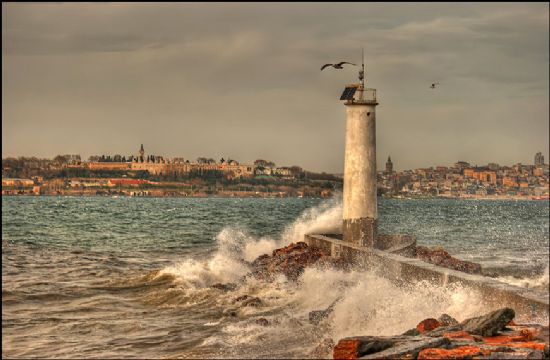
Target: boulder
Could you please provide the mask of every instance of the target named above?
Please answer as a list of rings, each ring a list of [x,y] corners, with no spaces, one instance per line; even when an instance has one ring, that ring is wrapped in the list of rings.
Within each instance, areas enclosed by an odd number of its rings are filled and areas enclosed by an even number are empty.
[[[285,275],[288,279],[295,281],[303,272],[306,267],[316,264],[319,260],[329,256],[321,250],[310,247],[304,242],[297,242],[282,248],[274,250],[271,256],[264,254],[253,261],[251,265],[252,271],[252,275],[256,278],[269,281],[274,279],[276,275],[281,274]]]
[[[437,320],[432,318],[428,318],[420,322],[416,327],[419,333],[422,333],[430,331],[435,329],[441,326],[441,323]]]
[[[429,347],[443,346],[450,343],[449,339],[445,338],[429,338],[406,336],[382,337],[384,336],[361,336],[357,337],[351,337],[340,340],[333,350],[333,359],[391,359],[400,358],[410,355],[414,358],[420,350]]]
[[[443,314],[436,320],[440,322],[442,326],[449,326],[458,325],[459,323],[458,321],[449,315],[447,314]]]
[[[471,334],[480,335],[486,337],[498,335],[498,332],[504,330],[507,325],[515,316],[515,311],[510,308],[502,308],[483,316],[467,319],[460,324],[463,330],[468,332]]]

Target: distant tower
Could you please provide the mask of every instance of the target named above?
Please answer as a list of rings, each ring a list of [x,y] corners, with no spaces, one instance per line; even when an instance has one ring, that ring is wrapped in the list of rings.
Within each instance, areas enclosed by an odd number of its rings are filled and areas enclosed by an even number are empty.
[[[376,247],[378,215],[377,211],[376,158],[376,142],[375,111],[378,104],[376,97],[376,89],[365,89],[364,70],[364,60],[359,75],[360,84],[347,85],[340,99],[345,101],[347,118],[346,125],[345,159],[344,170],[343,209],[343,240],[361,246]]]
[[[143,144],[141,144],[141,147],[139,153],[139,162],[144,162],[144,153],[145,155]]]
[[[391,157],[389,156],[387,161],[386,164],[386,173],[388,174],[392,174],[393,172],[393,164],[391,160]]]
[[[544,157],[541,152],[537,152],[535,156],[535,166],[543,166],[544,164]]]

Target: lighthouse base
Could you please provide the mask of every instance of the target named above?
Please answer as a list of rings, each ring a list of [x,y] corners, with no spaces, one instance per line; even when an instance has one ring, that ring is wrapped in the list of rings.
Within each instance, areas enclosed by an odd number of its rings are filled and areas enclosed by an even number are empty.
[[[366,217],[362,218],[352,219],[343,219],[343,240],[350,243],[361,246],[373,248],[373,247],[377,247],[376,241],[377,237],[377,219]]]

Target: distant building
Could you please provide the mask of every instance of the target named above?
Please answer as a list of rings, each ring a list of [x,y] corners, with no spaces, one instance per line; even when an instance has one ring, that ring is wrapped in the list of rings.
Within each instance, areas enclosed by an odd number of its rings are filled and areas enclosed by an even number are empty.
[[[543,166],[544,164],[544,157],[541,152],[537,152],[535,156],[535,166]]]

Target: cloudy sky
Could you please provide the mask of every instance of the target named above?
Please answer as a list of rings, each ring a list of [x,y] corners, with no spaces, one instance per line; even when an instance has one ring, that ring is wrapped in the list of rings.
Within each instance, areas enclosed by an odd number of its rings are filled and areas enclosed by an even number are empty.
[[[52,157],[58,154],[133,154],[143,142],[147,153],[193,159],[200,156],[232,158],[247,163],[263,157],[280,165],[298,165],[311,170],[339,173],[343,171],[345,109],[338,99],[344,84],[356,81],[356,69],[320,71],[321,64],[343,60],[358,62],[364,47],[368,87],[377,88],[380,105],[377,109],[377,151],[379,168],[390,154],[397,170],[449,164],[462,160],[481,165],[490,162],[532,164],[535,152],[542,151],[548,163],[549,135],[549,5],[545,3],[484,3],[480,4],[424,3],[129,3],[2,3],[2,156],[27,156]],[[442,85],[433,91],[428,86],[437,80]]]

